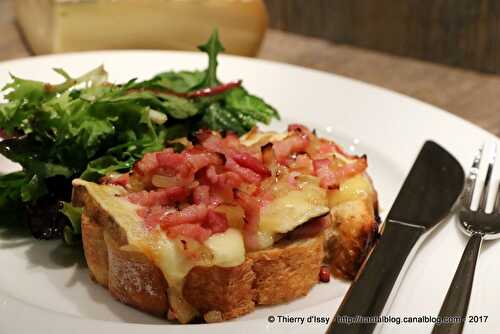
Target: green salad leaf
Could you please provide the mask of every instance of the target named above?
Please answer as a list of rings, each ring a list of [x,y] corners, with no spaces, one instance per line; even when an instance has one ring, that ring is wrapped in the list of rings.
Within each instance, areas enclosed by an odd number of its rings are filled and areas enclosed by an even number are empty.
[[[61,68],[53,69],[64,79],[58,85],[11,76],[12,80],[2,90],[5,102],[0,104],[0,130],[7,138],[0,142],[0,154],[22,166],[22,171],[0,176],[0,221],[16,212],[20,213],[17,217],[25,217],[30,227],[30,212],[41,212],[48,205],[52,205],[58,213],[60,201],[70,202],[71,180],[78,177],[97,182],[102,176],[129,171],[137,160],[146,153],[161,150],[173,139],[187,136],[202,128],[234,132],[240,135],[248,131],[259,122],[267,124],[273,119],[279,118],[278,112],[260,98],[250,94],[239,84],[224,85],[217,77],[218,55],[224,50],[216,29],[207,42],[198,48],[208,56],[208,64],[205,70],[161,72],[150,79],[141,81],[134,79],[122,84],[110,83],[102,65],[78,77],[73,77]],[[68,218],[63,232],[56,234],[68,242],[73,243],[78,240],[80,232],[77,208],[65,203],[60,213]],[[58,226],[54,231],[62,231]]]
[[[217,57],[218,54],[224,51],[224,48],[219,39],[217,30],[215,30],[206,44],[204,44],[198,47],[200,51],[207,53],[209,57],[209,62],[208,67],[205,73],[205,76],[201,84],[201,87],[212,87],[217,85],[220,83],[217,77],[217,64],[218,66]]]
[[[74,237],[81,234],[81,216],[83,212],[83,208],[76,207],[71,204],[72,203],[62,202],[62,207],[60,210],[61,213],[69,219],[70,225],[65,226],[63,232],[64,241],[70,245],[78,243],[78,238]]]

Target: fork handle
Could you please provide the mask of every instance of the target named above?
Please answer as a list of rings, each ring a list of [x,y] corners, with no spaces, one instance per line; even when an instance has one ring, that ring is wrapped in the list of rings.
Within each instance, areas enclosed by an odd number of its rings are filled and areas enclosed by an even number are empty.
[[[454,316],[453,317],[461,317],[461,320],[450,323],[435,324],[432,334],[441,334],[462,333],[464,324],[466,317],[472,289],[476,265],[481,245],[483,238],[483,234],[475,233],[470,237],[459,264],[447,293],[439,314],[439,318]]]

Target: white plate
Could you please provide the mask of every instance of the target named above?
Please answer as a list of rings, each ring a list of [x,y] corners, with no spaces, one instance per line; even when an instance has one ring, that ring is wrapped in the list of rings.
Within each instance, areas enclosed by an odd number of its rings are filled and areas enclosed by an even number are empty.
[[[282,64],[236,57],[225,56],[220,59],[220,78],[224,81],[242,78],[245,86],[252,92],[263,97],[281,112],[283,120],[273,124],[273,128],[284,129],[288,122],[300,122],[320,130],[321,134],[337,140],[352,151],[369,154],[369,171],[379,192],[383,218],[387,212],[404,178],[423,142],[427,139],[433,139],[449,150],[468,168],[475,149],[483,142],[499,139],[475,126],[434,107],[389,91],[338,76]],[[35,241],[29,238],[1,233],[0,240],[0,333],[86,333],[101,332],[126,334],[140,332],[144,334],[186,331],[204,333],[210,332],[223,333],[267,331],[290,332],[324,332],[326,325],[307,321],[309,316],[332,316],[348,286],[345,282],[335,281],[315,287],[308,296],[285,305],[258,308],[254,313],[234,321],[208,325],[170,325],[162,320],[153,318],[114,301],[105,290],[92,282],[88,277],[81,252],[61,246],[58,242]],[[120,52],[99,52],[59,55],[17,60],[0,64],[0,82],[1,86],[9,80],[8,71],[20,77],[53,81],[60,78],[49,69],[61,66],[72,74],[77,75],[103,63],[114,81],[121,82],[133,77],[148,78],[162,70],[205,68],[206,57],[195,53],[143,51],[124,51]],[[422,246],[407,274],[390,311],[391,316],[436,316],[466,241],[453,223],[448,221],[435,231]],[[500,259],[500,243],[491,242],[486,244],[480,258],[469,314],[488,316],[487,323],[466,324],[466,332],[486,333],[500,327],[500,289],[496,289],[500,270],[495,259]],[[397,333],[404,329],[416,333],[429,332],[433,324],[393,324],[381,326],[382,333]],[[280,317],[290,314],[305,317],[305,324],[283,323]],[[0,170],[4,172],[12,170],[16,167],[0,157]],[[277,320],[273,323],[268,322],[267,318],[272,315]]]

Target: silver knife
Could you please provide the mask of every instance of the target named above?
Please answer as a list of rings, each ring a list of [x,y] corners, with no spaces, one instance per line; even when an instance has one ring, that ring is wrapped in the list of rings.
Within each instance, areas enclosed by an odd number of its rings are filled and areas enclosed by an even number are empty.
[[[386,313],[403,276],[421,242],[431,229],[437,225],[450,211],[461,192],[464,184],[464,172],[461,166],[452,155],[435,142],[426,141],[414,163],[384,223],[382,235],[368,258],[366,259],[341,304],[326,333],[331,334],[345,334],[372,333],[378,322],[378,318]]]

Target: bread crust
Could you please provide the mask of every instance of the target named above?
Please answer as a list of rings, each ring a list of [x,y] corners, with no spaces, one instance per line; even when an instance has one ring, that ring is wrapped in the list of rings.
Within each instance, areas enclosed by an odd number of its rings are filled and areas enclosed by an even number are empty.
[[[377,204],[368,198],[345,202],[338,205],[331,210],[332,227],[335,232],[331,234],[326,243],[327,255],[326,261],[331,267],[332,273],[335,277],[348,280],[354,279],[361,265],[365,259],[373,245],[378,235],[378,217],[377,212],[374,208]]]
[[[257,304],[266,305],[276,304],[289,301],[297,298],[306,295],[309,291],[318,281],[318,277],[320,269],[324,256],[323,246],[324,240],[322,233],[318,237],[301,240],[290,241],[286,240],[277,244],[272,248],[248,254],[248,257],[253,260],[253,270],[256,276],[254,286],[256,293],[256,300]]]
[[[83,213],[81,219],[82,239],[86,241],[83,244],[84,252],[88,267],[89,267],[90,275],[93,280],[106,288],[108,285],[108,256],[107,247],[104,239],[103,228],[89,218],[87,214]]]
[[[108,278],[108,288],[112,296],[118,300],[124,303],[154,315],[160,316],[164,316],[168,309],[167,284],[163,274],[146,256],[127,245],[120,247],[105,230],[104,237],[107,249],[109,265]]]
[[[229,268],[223,268],[215,266],[211,267],[196,267],[191,270],[187,276],[183,289],[183,295],[186,300],[203,315],[213,311],[217,311],[221,313],[221,320],[228,320],[249,313],[254,310],[255,306],[254,298],[255,292],[253,285],[256,278],[255,272],[252,269],[253,261],[247,258],[241,265]]]

